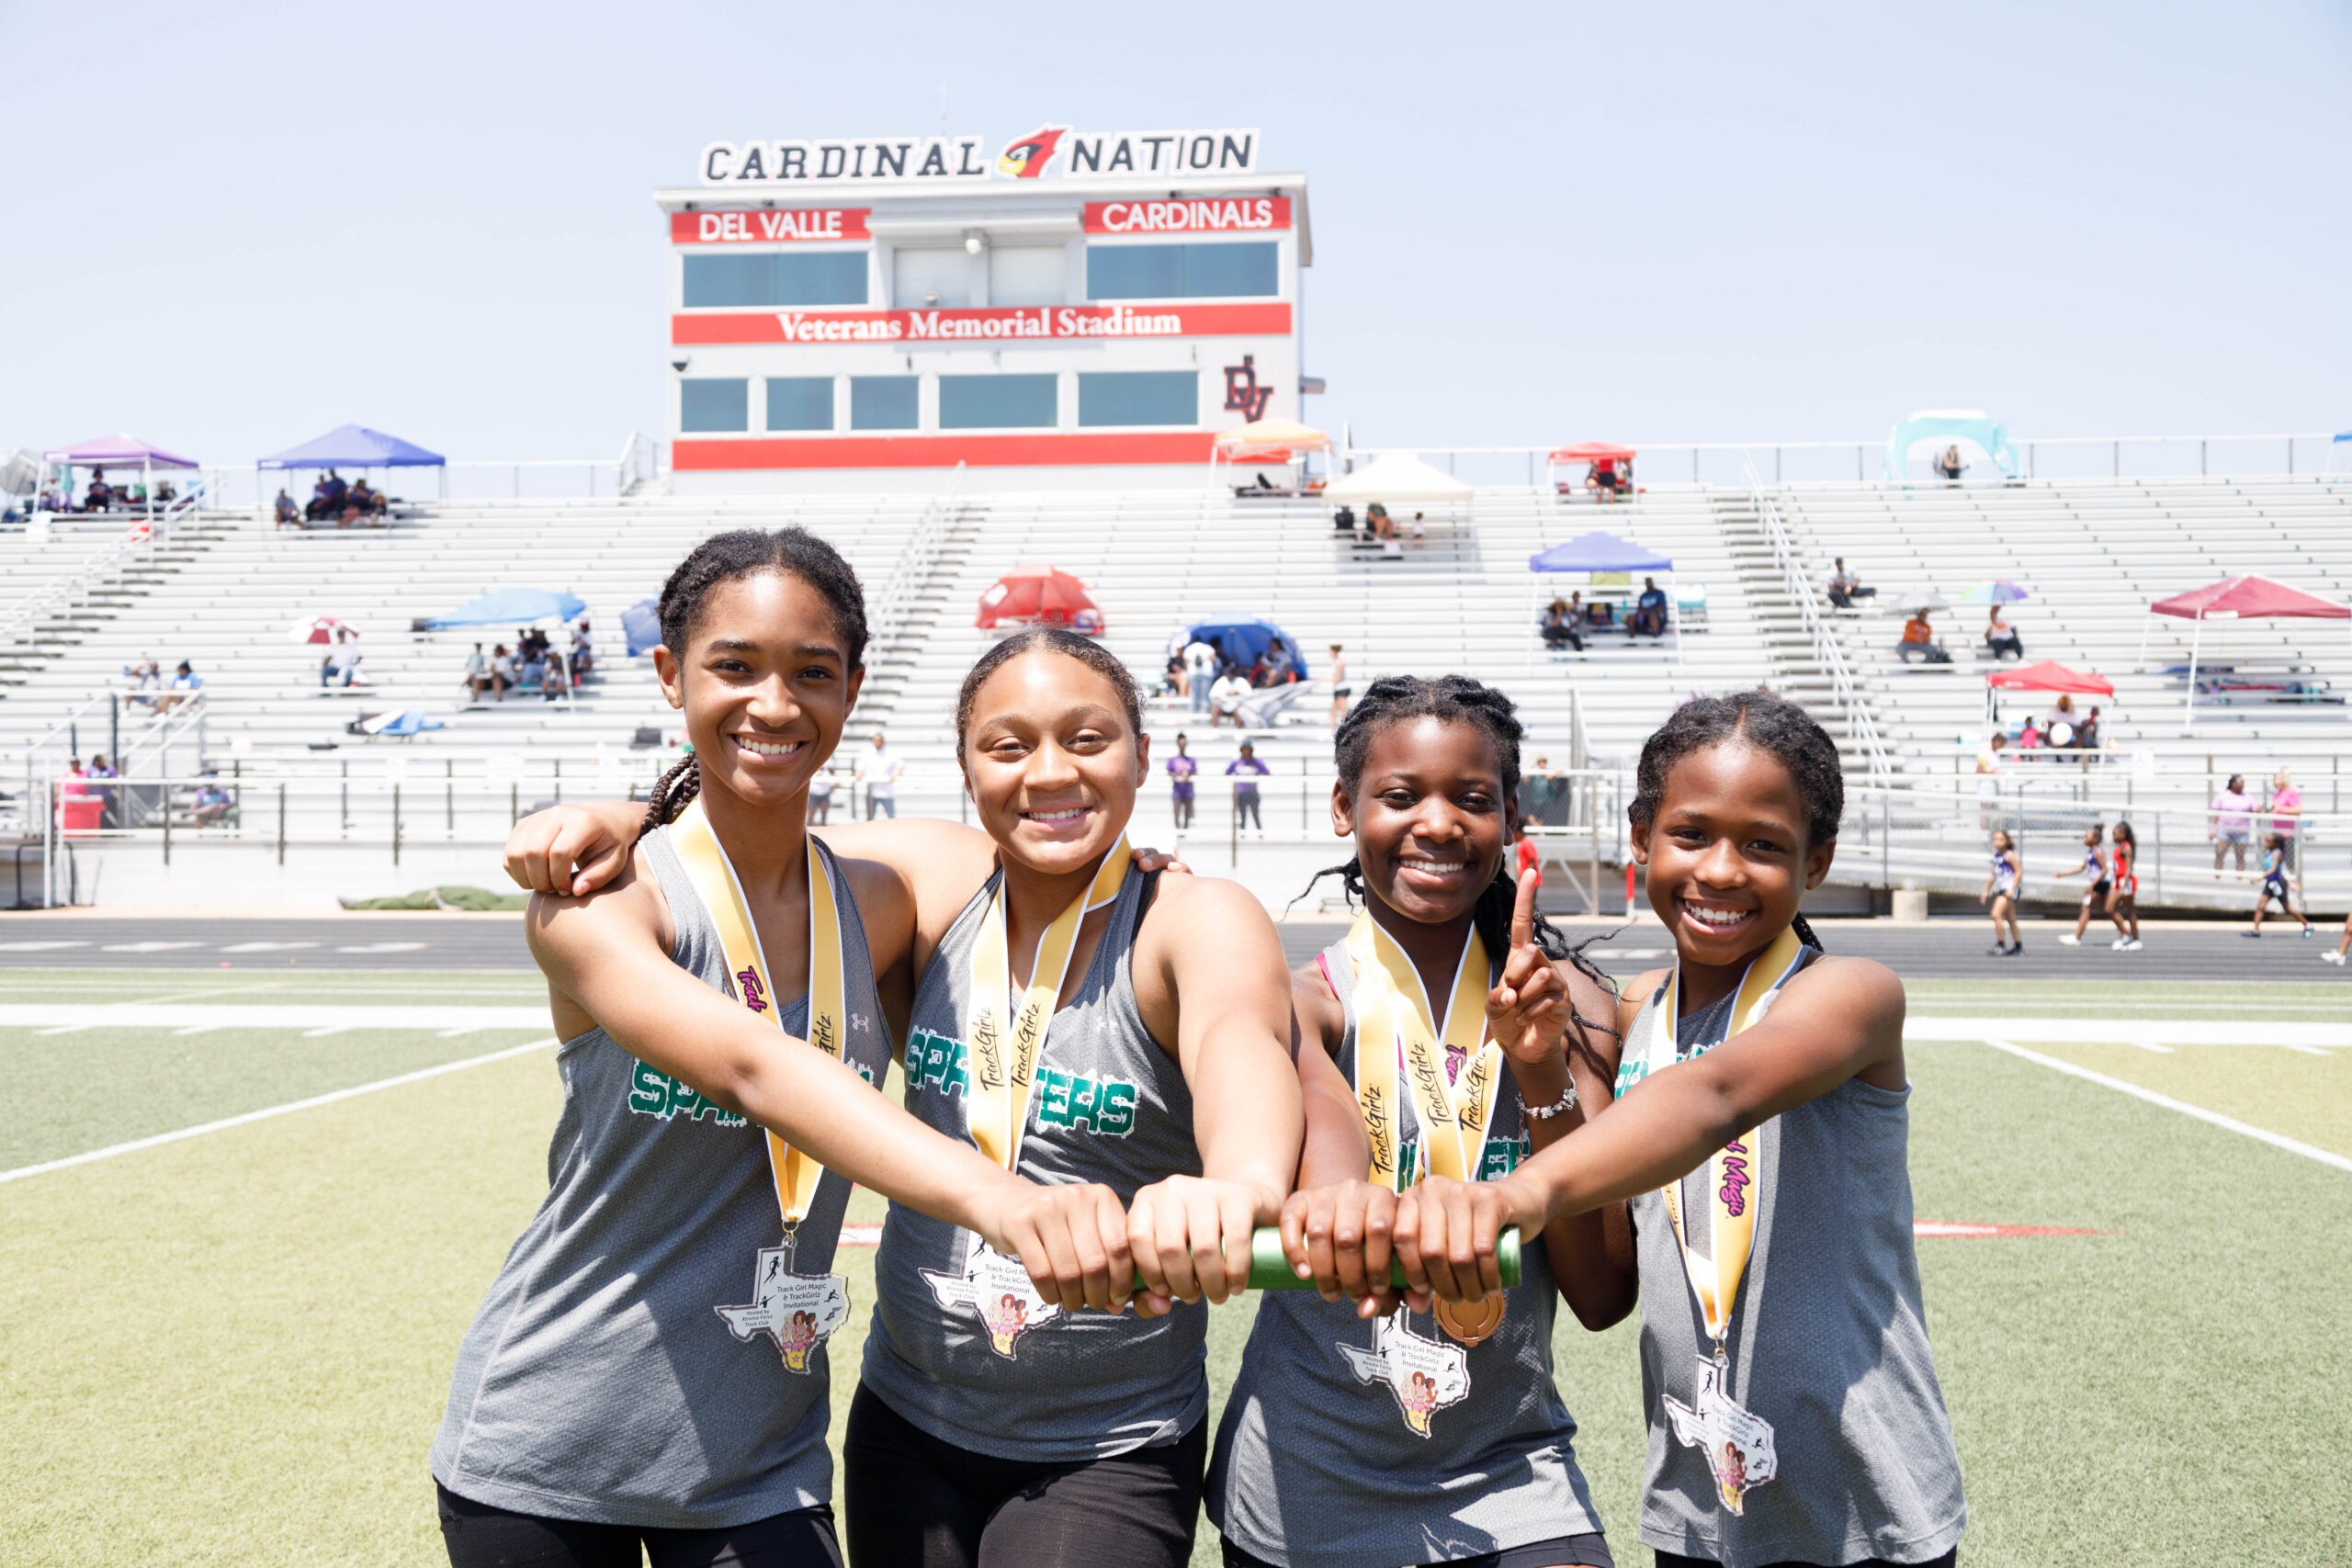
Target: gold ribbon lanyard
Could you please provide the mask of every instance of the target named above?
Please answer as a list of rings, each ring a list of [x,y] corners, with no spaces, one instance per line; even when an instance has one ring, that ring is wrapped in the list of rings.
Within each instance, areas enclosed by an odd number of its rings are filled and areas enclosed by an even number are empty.
[[[1486,1038],[1485,1005],[1490,983],[1489,956],[1475,927],[1468,931],[1442,1022],[1436,1021],[1419,972],[1401,946],[1366,913],[1359,915],[1346,940],[1354,975],[1357,1023],[1356,1085],[1359,1106],[1372,1146],[1372,1179],[1401,1192],[1428,1170],[1465,1182],[1477,1180],[1502,1076],[1500,1045]],[[1398,1079],[1400,1065],[1419,1118],[1421,1172],[1400,1169]],[[1464,1058],[1457,1074],[1447,1073],[1447,1056],[1457,1054]]]
[[[1733,1305],[1752,1249],[1766,1175],[1761,1138],[1753,1131],[1739,1135],[1711,1155],[1704,1169],[1709,1219],[1709,1257],[1700,1257],[1690,1246],[1682,1205],[1682,1179],[1668,1183],[1660,1190],[1719,1366],[1727,1364],[1726,1339]],[[1739,985],[1724,1042],[1760,1021],[1804,959],[1804,945],[1790,928],[1751,961]],[[1685,1059],[1678,1044],[1679,963],[1655,999],[1648,1068],[1651,1075]],[[1690,1056],[1701,1055],[1724,1041],[1702,1041],[1692,1047]]]
[[[1035,1075],[1081,923],[1088,913],[1112,903],[1118,895],[1133,858],[1124,833],[1100,863],[1087,889],[1055,918],[1039,940],[1030,979],[1015,1013],[1010,1010],[1012,986],[1002,881],[991,897],[970,961],[971,995],[967,1021],[968,1049],[967,1127],[978,1148],[1009,1172],[1015,1168]]]
[[[782,1027],[782,1018],[761,943],[739,880],[697,798],[672,824],[672,843],[713,921],[738,997],[748,1009]],[[808,1043],[838,1061],[842,1059],[846,1007],[842,933],[831,871],[818,843],[807,841],[809,935]],[[787,1248],[795,1242],[797,1226],[808,1213],[825,1171],[818,1161],[769,1131],[766,1140]]]

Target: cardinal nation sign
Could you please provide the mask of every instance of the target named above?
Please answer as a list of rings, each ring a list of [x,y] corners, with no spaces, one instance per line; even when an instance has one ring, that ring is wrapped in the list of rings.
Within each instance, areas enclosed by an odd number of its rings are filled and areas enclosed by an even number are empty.
[[[1050,124],[1005,143],[992,160],[985,152],[988,138],[973,135],[710,143],[702,150],[698,175],[705,186],[879,183],[937,184],[1042,177],[1051,169],[1066,175],[1129,175],[1143,176],[1255,173],[1260,132],[1255,128],[1116,132],[1081,131]]]

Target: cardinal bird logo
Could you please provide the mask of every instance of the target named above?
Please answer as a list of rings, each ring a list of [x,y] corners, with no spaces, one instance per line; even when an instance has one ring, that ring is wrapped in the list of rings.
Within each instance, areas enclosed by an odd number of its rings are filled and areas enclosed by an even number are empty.
[[[1058,143],[1070,128],[1064,126],[1046,126],[1038,131],[1012,142],[1004,148],[997,163],[997,173],[1014,178],[1032,179],[1038,177],[1056,154]]]

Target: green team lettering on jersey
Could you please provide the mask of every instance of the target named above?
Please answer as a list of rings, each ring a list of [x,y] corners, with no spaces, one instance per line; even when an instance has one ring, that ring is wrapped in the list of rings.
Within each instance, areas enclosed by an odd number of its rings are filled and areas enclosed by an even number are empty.
[[[1136,1085],[1117,1080],[1101,1081],[1040,1066],[1033,1100],[1035,1125],[1080,1129],[1105,1136],[1128,1136],[1134,1129],[1138,1093]],[[968,1094],[967,1044],[920,1028],[911,1032],[902,1061],[911,1090]]]
[[[1531,1140],[1523,1134],[1516,1139],[1489,1138],[1483,1152],[1477,1179],[1483,1181],[1496,1180],[1508,1176],[1531,1155]],[[1428,1174],[1420,1162],[1421,1147],[1417,1138],[1403,1144],[1400,1157],[1400,1168],[1414,1181]]]
[[[681,1115],[696,1122],[710,1116],[718,1127],[731,1128],[748,1125],[747,1119],[706,1098],[688,1086],[640,1061],[633,1068],[628,1104],[629,1111],[666,1122]]]

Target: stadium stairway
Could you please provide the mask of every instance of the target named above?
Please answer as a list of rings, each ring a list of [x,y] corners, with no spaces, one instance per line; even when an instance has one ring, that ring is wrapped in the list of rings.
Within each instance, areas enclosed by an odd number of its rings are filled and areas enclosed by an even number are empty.
[[[114,556],[134,521],[126,515],[61,521],[45,540],[20,527],[0,535],[0,578],[6,581],[9,604],[26,602],[51,585],[88,580],[89,585],[70,606],[40,615],[19,637],[0,645],[0,698],[30,682],[51,663],[89,639],[109,623],[135,611],[142,600],[189,563],[213,548],[238,525],[233,515],[198,513],[179,521],[166,535],[101,570],[95,565]]]

